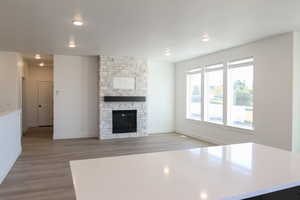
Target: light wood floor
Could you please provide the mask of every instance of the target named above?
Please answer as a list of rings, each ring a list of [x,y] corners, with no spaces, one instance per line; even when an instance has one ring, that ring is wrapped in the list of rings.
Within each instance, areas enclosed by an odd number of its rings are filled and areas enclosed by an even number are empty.
[[[23,152],[3,184],[0,185],[0,200],[75,200],[75,195],[72,183],[71,170],[70,172],[69,161],[73,160],[95,158],[133,154],[185,149],[213,145],[208,143],[199,141],[188,137],[181,137],[177,134],[164,134],[152,135],[148,137],[121,139],[101,141],[97,139],[79,139],[52,141],[52,130],[49,128],[35,128],[30,130],[23,138]]]

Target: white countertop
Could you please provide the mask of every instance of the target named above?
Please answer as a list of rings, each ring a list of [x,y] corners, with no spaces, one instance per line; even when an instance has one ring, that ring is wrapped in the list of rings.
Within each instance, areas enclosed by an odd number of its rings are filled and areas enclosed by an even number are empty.
[[[211,147],[179,151],[175,151],[154,153],[94,159],[77,161],[71,161],[71,167],[73,179],[77,200],[188,200],[235,200],[259,195],[291,187],[300,185],[300,154],[251,143]]]

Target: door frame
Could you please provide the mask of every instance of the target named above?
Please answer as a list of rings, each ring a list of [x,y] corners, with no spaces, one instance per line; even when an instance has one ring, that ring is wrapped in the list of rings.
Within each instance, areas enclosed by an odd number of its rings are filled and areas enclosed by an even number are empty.
[[[37,112],[37,125],[40,127],[52,127],[54,124],[54,118],[53,120],[54,115],[52,114],[52,118],[52,120],[50,116],[50,118],[52,121],[53,122],[49,125],[45,126],[40,126],[39,109],[39,96],[40,98],[39,91],[39,85],[41,82],[45,82],[50,83],[52,94],[52,99],[50,99],[51,103],[50,101],[51,107],[52,112],[53,114],[54,110],[54,92],[53,88],[54,86],[54,82],[52,81],[45,81],[37,80],[36,85],[37,85],[36,89],[37,87],[37,102],[36,106]],[[51,114],[50,112],[49,115]]]

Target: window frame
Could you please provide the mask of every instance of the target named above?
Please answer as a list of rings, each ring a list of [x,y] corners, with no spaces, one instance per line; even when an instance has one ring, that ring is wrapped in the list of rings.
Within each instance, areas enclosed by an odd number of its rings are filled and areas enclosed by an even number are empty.
[[[255,84],[254,78],[255,62],[254,57],[247,57],[245,58],[239,59],[227,62],[226,68],[227,75],[229,69],[234,69],[246,67],[252,66],[253,68],[253,84],[252,82],[253,88],[253,102],[254,100],[255,93],[254,82]],[[253,111],[252,122],[253,120],[252,126],[253,127],[249,128],[238,126],[234,126],[230,124],[229,125],[228,118],[230,113],[229,113],[227,109],[226,116],[226,125],[230,127],[241,129],[245,130],[254,131],[255,127],[254,120],[254,108],[255,110],[254,101],[253,104]],[[229,103],[227,99],[228,97],[229,89],[228,86],[229,80],[227,80],[226,85],[227,86],[226,91],[226,108],[230,107],[229,106]],[[242,62],[240,61],[247,61],[245,62],[239,63],[238,62]],[[237,63],[236,65],[235,62],[237,62]],[[228,76],[227,77],[228,79]]]
[[[228,70],[232,68],[237,68],[251,66],[253,67],[253,101],[255,96],[255,58],[252,56],[246,57],[232,60],[219,62],[215,64],[204,65],[192,68],[186,72],[185,76],[186,78],[186,120],[190,120],[202,123],[206,125],[217,127],[225,130],[232,131],[249,134],[253,134],[255,129],[255,103],[253,102],[253,119],[252,128],[248,128],[244,127],[234,126],[228,123],[228,114],[229,116],[228,109],[229,105],[228,104]],[[205,106],[205,95],[206,81],[205,76],[206,72],[222,70],[223,70],[223,123],[217,123],[205,120],[206,111]],[[189,112],[188,107],[190,102],[188,102],[188,89],[189,91],[191,86],[187,85],[188,81],[188,75],[196,74],[201,73],[201,119],[195,119],[188,116]],[[218,65],[220,67],[214,67]]]
[[[198,121],[202,121],[203,119],[203,112],[202,108],[203,102],[202,103],[203,99],[203,68],[199,67],[189,70],[186,74],[186,119]],[[191,86],[190,81],[190,75],[196,75],[194,74],[199,74],[201,75],[201,79],[200,86],[201,92],[200,109],[200,119],[193,118],[189,116],[191,112],[190,111],[190,96],[191,98],[190,90]]]
[[[211,65],[207,65],[204,67],[203,78],[204,82],[203,85],[203,93],[204,91],[203,100],[203,118],[202,118],[204,122],[213,123],[211,124],[225,125],[224,116],[224,109],[225,105],[226,105],[224,100],[225,100],[224,80],[225,66],[223,62],[222,62],[215,64]],[[210,121],[206,119],[207,117],[206,112],[207,114],[207,98],[206,100],[207,93],[206,89],[207,91],[206,84],[207,86],[206,77],[206,73],[208,72],[212,72],[218,71],[222,70],[223,78],[222,76],[223,82],[223,88],[222,86],[223,93],[223,97],[222,114],[222,119],[223,117],[222,123],[218,123],[216,122]]]

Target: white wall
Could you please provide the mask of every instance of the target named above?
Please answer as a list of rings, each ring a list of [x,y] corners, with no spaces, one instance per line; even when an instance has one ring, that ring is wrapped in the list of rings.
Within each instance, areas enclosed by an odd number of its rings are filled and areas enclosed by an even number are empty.
[[[20,102],[19,95],[18,97],[19,91],[19,85],[20,83],[18,79],[18,74],[20,73],[18,67],[18,63],[20,60],[20,58],[18,54],[13,52],[0,52],[0,95],[1,93],[0,100],[0,112],[4,112],[14,110],[19,106]]]
[[[35,127],[39,126],[38,121],[38,82],[41,81],[48,81],[53,82],[53,67],[51,66],[47,66],[43,67],[37,66],[27,61],[25,64],[24,82],[25,86],[23,91],[25,95],[24,96],[25,98],[23,102],[24,102],[23,109],[25,112],[23,121],[24,125],[23,126],[24,128]]]
[[[147,97],[148,109],[148,133],[157,133],[174,132],[175,128],[174,124],[175,118],[175,67],[172,63],[148,60],[148,93]]]
[[[293,57],[294,61],[293,74],[293,151],[300,152],[300,33],[296,32],[295,34],[294,32],[294,53]]]
[[[290,150],[292,149],[292,88],[293,48],[293,34],[291,33],[262,40],[238,47],[182,62],[176,63],[176,131],[188,135],[219,144],[223,144],[247,142],[254,142]],[[211,125],[204,122],[193,121],[185,119],[186,113],[186,83],[185,72],[195,67],[218,63],[248,57],[253,56],[255,60],[254,83],[254,120],[255,130],[253,134],[248,133],[229,128],[224,128],[220,126]]]
[[[98,137],[98,102],[98,70],[97,57],[69,56],[55,55],[54,58],[54,139],[80,138],[89,137]]]
[[[0,114],[0,168],[0,185],[13,166],[15,162],[21,153],[21,111],[19,110],[17,111],[1,113]]]
[[[6,52],[0,52],[0,182],[1,184],[5,177],[6,176],[21,152],[21,115],[22,89],[21,85],[22,65],[21,58],[18,53]]]

